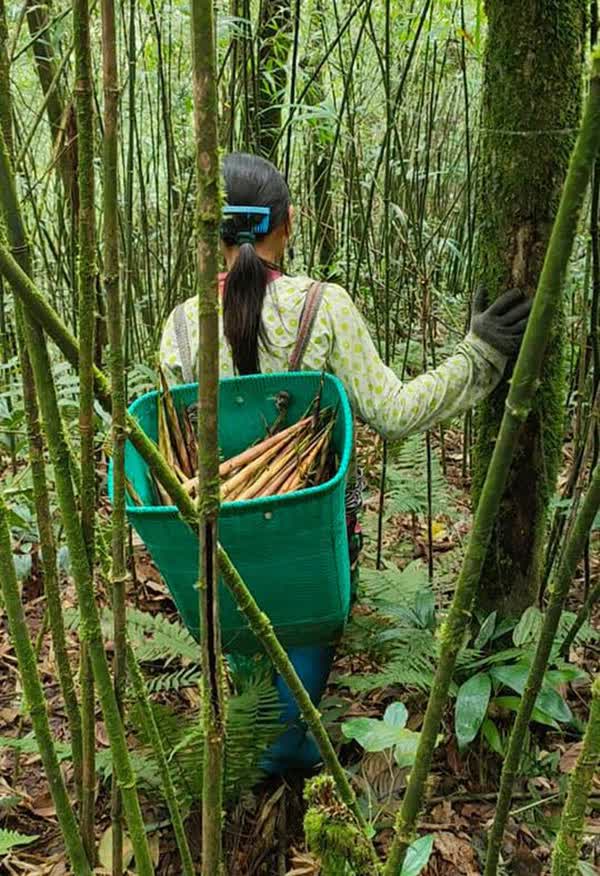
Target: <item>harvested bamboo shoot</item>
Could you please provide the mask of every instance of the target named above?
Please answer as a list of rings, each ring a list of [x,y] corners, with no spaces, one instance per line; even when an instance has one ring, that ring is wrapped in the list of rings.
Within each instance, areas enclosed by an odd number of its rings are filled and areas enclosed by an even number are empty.
[[[266,437],[220,464],[219,473],[221,480],[221,500],[226,502],[243,501],[274,496],[299,490],[324,482],[331,477],[335,465],[331,442],[336,413],[330,409],[322,409],[318,396],[306,415],[294,424],[286,426],[281,410],[275,422],[269,427],[265,424]],[[186,492],[195,497],[198,485],[192,462],[197,452],[192,410],[177,411],[163,375],[161,374],[162,391],[158,400],[158,425],[159,445]],[[156,495],[160,505],[172,504],[169,495],[156,483]]]

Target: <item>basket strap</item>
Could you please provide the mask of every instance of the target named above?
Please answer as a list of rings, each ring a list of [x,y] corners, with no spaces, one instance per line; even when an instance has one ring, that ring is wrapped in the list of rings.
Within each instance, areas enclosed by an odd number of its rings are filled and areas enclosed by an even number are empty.
[[[323,284],[319,281],[312,283],[306,295],[300,318],[298,331],[295,345],[289,360],[289,371],[297,371],[301,369],[303,358],[311,336],[314,325],[323,296]]]
[[[190,344],[185,310],[185,306],[182,302],[175,309],[173,314],[175,335],[182,369],[182,375],[185,383],[192,383],[194,379],[192,364]]]

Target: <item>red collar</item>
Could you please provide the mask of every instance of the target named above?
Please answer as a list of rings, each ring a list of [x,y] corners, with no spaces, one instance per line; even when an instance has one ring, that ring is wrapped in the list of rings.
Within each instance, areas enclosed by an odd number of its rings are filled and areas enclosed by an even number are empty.
[[[226,279],[228,274],[225,272],[220,272],[218,275],[219,290],[221,294],[223,293]],[[269,269],[268,274],[268,282],[270,283],[282,276],[281,272],[273,269]]]

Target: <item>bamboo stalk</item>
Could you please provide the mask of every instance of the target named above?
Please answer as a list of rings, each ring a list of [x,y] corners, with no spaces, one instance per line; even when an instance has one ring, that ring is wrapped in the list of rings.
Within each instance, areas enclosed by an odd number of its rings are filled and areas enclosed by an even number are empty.
[[[277,477],[290,459],[297,460],[299,452],[298,446],[292,446],[283,456],[277,457],[271,462],[267,464],[265,469],[253,483],[243,489],[240,493],[236,495],[236,500],[247,500],[253,498],[261,493],[263,489],[267,487],[274,477]],[[293,470],[297,468],[297,461]]]
[[[384,871],[385,876],[396,876],[400,873],[406,852],[413,838],[418,815],[422,805],[426,783],[457,656],[461,648],[465,629],[469,622],[494,521],[506,482],[509,466],[518,442],[520,428],[527,416],[537,387],[553,315],[561,292],[581,209],[593,164],[600,145],[600,55],[594,54],[590,91],[582,124],[570,165],[546,255],[531,315],[512,378],[504,415],[475,516],[471,535],[451,607],[442,632],[440,656],[424,720],[415,763],[410,776],[402,807],[396,821],[395,836]]]
[[[503,765],[493,824],[489,836],[485,876],[493,876],[497,870],[503,836],[511,805],[513,786],[518,774],[527,729],[541,687],[567,595],[579,562],[585,550],[589,534],[600,505],[600,465],[597,465],[591,484],[586,494],[565,546],[560,566],[550,590],[550,598],[547,606],[534,657],[530,667],[525,688],[521,697]]]
[[[310,473],[310,470],[321,451],[326,444],[329,436],[328,431],[315,441],[306,454],[301,458],[299,466],[294,478],[289,485],[286,484],[282,490],[284,492],[291,492],[306,484],[306,481]]]
[[[113,756],[114,766],[121,789],[130,835],[135,852],[137,868],[141,876],[153,875],[153,866],[147,842],[124,732],[115,697],[105,652],[86,546],[77,509],[71,474],[70,456],[65,438],[45,337],[39,325],[26,313],[25,332],[51,460],[54,470],[57,495],[70,556],[72,572],[76,587],[82,621],[80,634],[89,645],[92,666]],[[0,134],[0,202],[12,245],[18,248],[25,237],[19,211],[12,171],[3,138]],[[28,287],[33,288],[33,284],[4,246],[0,247],[11,266],[24,279]],[[106,380],[102,377],[105,398],[111,397]],[[64,337],[71,337],[64,329]]]
[[[94,112],[88,0],[72,0],[73,28],[75,51],[75,99],[78,133],[77,138],[79,207],[77,237],[78,274],[80,359],[79,414],[81,480],[80,490],[81,526],[88,556],[88,567],[93,571],[95,551],[95,488],[96,478],[94,452],[93,372],[94,350],[96,265],[94,143]],[[83,752],[83,791],[81,821],[84,844],[91,862],[95,863],[95,837],[94,833],[96,776],[95,761],[95,701],[93,675],[87,643],[82,639],[81,646],[80,678],[82,703]]]
[[[122,308],[119,277],[118,148],[118,108],[119,88],[116,26],[114,0],[101,0],[103,89],[104,95],[103,181],[104,257],[104,284],[106,292],[109,347],[109,359],[112,393],[112,421],[111,428],[113,463],[113,490],[111,524],[111,578],[113,621],[114,655],[113,666],[115,698],[119,712],[123,719],[127,676],[126,600],[127,574],[126,551],[126,488],[125,481],[126,399],[122,328]],[[118,783],[113,775],[111,782],[112,871],[115,876],[123,874],[123,847],[122,802]],[[90,370],[90,385],[94,385]]]
[[[72,750],[72,759],[78,799],[82,803],[82,766],[83,760],[81,714],[67,648],[57,565],[57,559],[46,473],[43,437],[39,417],[39,411],[32,368],[26,348],[21,306],[18,302],[16,309],[17,336],[27,428],[34,499],[42,562],[44,588],[56,667],[66,711]]]
[[[222,823],[225,723],[225,704],[219,611],[217,547],[220,497],[219,480],[218,411],[219,365],[219,309],[218,270],[221,205],[218,149],[215,28],[213,0],[191,0],[194,124],[196,140],[196,176],[198,188],[196,211],[198,270],[198,335],[199,341],[198,378],[199,382],[197,430],[198,442],[198,527],[200,543],[199,583],[202,638],[202,671],[204,750],[202,809],[202,876],[218,876],[222,871]]]
[[[15,313],[16,335],[23,390],[23,397],[36,519],[38,530],[48,617],[59,682],[64,700],[71,742],[73,767],[78,799],[81,804],[82,786],[82,744],[81,715],[67,649],[59,586],[56,551],[46,475],[43,437],[39,417],[39,409],[31,365],[25,344],[22,307],[21,302],[15,302]],[[11,99],[9,75],[10,65],[5,51],[4,40],[7,36],[3,5],[0,0],[0,106],[11,107]],[[18,257],[23,270],[31,276],[31,261],[29,248],[22,239]],[[10,112],[6,118],[0,111],[0,122],[9,154],[12,147]]]
[[[8,151],[12,152],[13,145],[12,140],[12,104],[10,84],[10,62],[8,50],[8,31],[5,7],[5,0],[0,0],[0,127],[2,128]]]
[[[281,443],[285,440],[294,435],[310,422],[310,418],[306,417],[293,425],[283,430],[229,459],[220,464],[219,473],[221,477],[226,478],[237,469],[247,465],[255,460],[267,450]]]
[[[12,641],[18,661],[19,671],[37,743],[65,844],[74,872],[83,876],[91,876],[91,869],[80,837],[77,823],[64,784],[54,745],[52,732],[49,725],[45,696],[38,674],[35,655],[29,635],[27,624],[20,598],[18,584],[14,567],[6,507],[0,494],[0,583]]]
[[[342,799],[353,813],[359,824],[365,827],[366,823],[347,778],[320,718],[318,710],[312,702],[285,651],[279,642],[266,615],[262,612],[220,544],[218,550],[219,570],[253,632],[292,692],[300,708],[303,717],[312,731],[326,767],[332,775]],[[78,368],[79,354],[77,343],[55,312],[20,268],[5,247],[0,242],[0,271],[10,283],[14,293],[19,297],[32,315],[43,324],[45,329],[73,366]],[[197,530],[197,509],[175,476],[154,442],[146,436],[133,416],[128,415],[127,423],[129,439],[162,485],[171,493],[183,519],[192,530]],[[111,409],[111,397],[107,378],[96,368],[95,385],[98,400],[109,413]]]
[[[277,495],[280,491],[283,485],[289,478],[291,474],[295,469],[296,465],[296,460],[294,459],[285,466],[278,477],[277,477],[263,488],[260,492],[256,494],[256,498]]]
[[[270,446],[265,453],[257,457],[255,457],[253,461],[246,465],[224,483],[221,488],[221,497],[223,501],[240,488],[245,488],[248,483],[255,476],[260,474],[265,466],[269,464],[271,460],[276,459],[284,446],[296,436],[293,435],[286,438],[283,443],[280,442]]]
[[[164,416],[167,426],[167,431],[175,445],[175,451],[178,458],[182,474],[184,478],[188,478],[192,476],[194,468],[193,462],[188,455],[188,449],[185,442],[177,412],[174,405],[172,396],[162,369],[159,369],[160,379],[163,392],[162,397],[164,405]]]
[[[150,742],[157,761],[163,791],[171,817],[171,821],[181,859],[181,863],[183,876],[195,876],[195,869],[183,822],[169,768],[159,729],[156,723],[155,717],[149,702],[145,683],[134,653],[130,645],[126,645],[127,665],[134,695],[140,710],[141,721],[144,732]]]
[[[579,858],[583,837],[586,810],[593,781],[600,765],[600,675],[596,675],[592,688],[592,704],[581,751],[574,769],[570,777],[567,799],[562,812],[560,829],[555,842],[552,860],[552,876],[575,876],[579,871]]]
[[[222,489],[222,498],[227,498],[231,501],[243,498],[251,498],[254,488],[259,484],[259,489],[291,459],[296,459],[304,446],[304,440],[301,439],[300,445],[293,443],[285,450],[289,442],[293,442],[295,435],[281,446],[270,449],[265,456],[258,459],[253,463],[240,471],[239,475],[235,477],[236,484],[228,490],[229,480]],[[280,456],[282,446],[285,452]]]

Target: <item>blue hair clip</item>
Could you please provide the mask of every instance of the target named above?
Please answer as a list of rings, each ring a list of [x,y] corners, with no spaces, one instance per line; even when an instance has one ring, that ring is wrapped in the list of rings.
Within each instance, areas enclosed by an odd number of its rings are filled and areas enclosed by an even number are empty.
[[[251,216],[262,216],[263,218],[257,223],[252,226],[252,232],[256,234],[265,234],[269,231],[271,207],[239,206],[226,205],[223,209],[223,216],[245,214]]]

